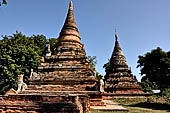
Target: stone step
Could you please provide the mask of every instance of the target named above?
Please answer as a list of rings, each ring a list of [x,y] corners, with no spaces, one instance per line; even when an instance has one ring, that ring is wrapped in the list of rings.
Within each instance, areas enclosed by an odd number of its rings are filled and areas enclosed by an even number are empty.
[[[87,86],[88,85],[40,85],[42,86],[34,85],[36,86],[32,85],[29,85],[28,88],[25,89],[25,91],[85,91]]]
[[[105,106],[107,105],[103,102],[90,102],[90,106]]]
[[[82,95],[87,94],[95,94],[98,92],[96,91],[79,91],[81,90],[75,91],[49,91],[45,90],[47,91],[35,90],[30,90],[26,91],[22,91],[18,93],[20,94],[29,95],[33,94],[36,95],[60,95],[65,94],[63,95],[68,94],[68,95],[72,94],[70,95],[75,94],[82,94],[80,95],[84,94]]]
[[[128,109],[121,106],[116,103],[115,103],[112,101],[108,100],[104,100],[104,102],[107,104],[104,106],[90,106],[91,109],[100,110],[104,112],[105,111],[120,111],[126,113],[128,112]]]
[[[46,111],[51,112],[51,111],[55,112],[53,111],[58,112],[64,112],[62,111],[66,112],[79,111],[79,109],[77,109],[77,105],[75,105],[71,103],[61,103],[63,102],[59,103],[42,103],[38,105],[34,106],[33,102],[30,106],[29,103],[30,102],[21,103],[23,104],[18,105],[17,102],[13,102],[13,104],[12,105],[8,104],[10,105],[5,104],[7,105],[0,105],[0,111],[2,112],[4,110],[7,112],[11,113],[16,112],[17,109],[19,113],[20,110],[25,111],[29,111],[42,112]]]
[[[102,101],[103,99],[102,98],[94,99],[93,98],[89,100],[92,102],[95,101]]]

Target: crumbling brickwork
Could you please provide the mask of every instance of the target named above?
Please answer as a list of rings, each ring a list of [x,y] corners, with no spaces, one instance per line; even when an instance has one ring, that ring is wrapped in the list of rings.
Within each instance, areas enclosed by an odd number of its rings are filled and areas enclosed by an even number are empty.
[[[95,86],[97,81],[94,70],[90,67],[89,62],[86,56],[86,51],[85,53],[84,45],[80,43],[80,37],[77,26],[74,19],[72,2],[70,2],[70,6],[68,12],[64,25],[60,33],[59,42],[55,46],[54,52],[50,52],[50,46],[49,44],[46,56],[41,59],[41,63],[38,67],[38,73],[32,71],[31,69],[30,81],[29,85],[23,91],[20,87],[18,91],[12,89],[7,92],[6,96],[1,96],[0,107],[0,112],[11,113],[15,112],[20,113],[82,113],[86,112],[87,113],[91,111],[89,111],[90,105],[90,100],[88,94],[91,93],[95,93],[98,91],[94,90],[89,91],[88,89]]]
[[[30,90],[45,90],[50,89],[48,90],[65,91],[86,91],[88,86],[89,87],[93,87],[96,83],[97,81],[95,77],[95,73],[93,69],[90,67],[89,62],[86,56],[86,52],[85,51],[84,46],[80,41],[80,37],[78,29],[74,19],[72,2],[71,1],[70,5],[66,19],[63,27],[60,33],[59,40],[59,41],[55,46],[54,53],[51,53],[51,57],[50,55],[48,55],[44,57],[42,62],[41,63],[38,67],[38,73],[34,75],[36,76],[31,76],[30,81],[30,86],[28,86],[29,91]],[[32,87],[32,85],[43,85],[43,87],[39,88]]]
[[[116,38],[114,50],[113,52],[109,63],[110,63],[109,67],[107,67],[106,72],[105,80],[106,82],[105,87],[105,91],[112,93],[124,94],[128,93],[129,94],[139,93],[143,93],[141,89],[141,86],[137,83],[137,79],[136,78],[132,73],[126,62],[126,59],[121,49],[118,41],[118,37],[116,33],[115,35],[115,40]]]
[[[88,96],[84,95],[46,95],[7,95],[9,96],[5,96],[1,97],[0,102],[0,112],[3,113],[3,112],[6,113],[78,113],[89,112],[89,100]]]

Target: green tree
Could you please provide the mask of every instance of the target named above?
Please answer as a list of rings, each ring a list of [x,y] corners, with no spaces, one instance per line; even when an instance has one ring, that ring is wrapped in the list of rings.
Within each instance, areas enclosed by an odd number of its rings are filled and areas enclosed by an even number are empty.
[[[54,53],[56,45],[58,42],[58,38],[50,38],[49,41],[50,45],[50,49],[52,53]]]
[[[46,52],[46,46],[48,42],[48,41],[44,35],[34,35],[30,37],[34,42],[35,45],[39,47],[40,47],[40,48],[42,52],[41,56],[45,56]]]
[[[97,63],[97,61],[96,56],[89,56],[86,58],[88,58],[90,66],[92,69],[95,69],[95,67]]]
[[[141,81],[141,82],[138,83],[141,85],[142,89],[144,92],[148,92],[153,93],[152,89],[153,90],[154,89],[158,89],[158,88],[155,82],[152,82],[149,80],[148,79],[146,76],[144,76]]]
[[[95,67],[97,63],[97,57],[95,56],[89,56],[87,57],[91,68],[94,70],[95,70]],[[96,71],[96,78],[99,79],[99,77],[100,73]]]
[[[109,68],[110,64],[110,59],[107,60],[109,61],[105,64],[104,65],[103,67],[105,70],[106,73]]]
[[[139,58],[137,62],[138,63],[137,68],[140,68],[141,74],[144,78],[145,76],[145,80],[148,80],[152,82],[156,83],[156,84],[161,91],[162,91],[166,88],[170,86],[170,57],[168,57],[168,53],[163,51],[162,49],[158,47],[157,49],[153,49],[151,52],[147,52],[144,56],[141,56],[137,57]]]
[[[1,2],[0,0],[0,7],[2,4],[7,5],[7,1],[6,0],[2,0]]]
[[[35,41],[30,38],[29,38],[22,34],[17,32],[16,34],[13,34],[13,36],[4,36],[2,40],[0,40],[0,79],[1,77],[0,84],[0,94],[4,94],[5,92],[11,88],[17,89],[17,76],[20,74],[24,74],[24,79],[28,84],[28,79],[30,74],[30,70],[31,68],[36,69],[38,65],[40,62],[40,55],[42,54],[40,48],[33,42]]]

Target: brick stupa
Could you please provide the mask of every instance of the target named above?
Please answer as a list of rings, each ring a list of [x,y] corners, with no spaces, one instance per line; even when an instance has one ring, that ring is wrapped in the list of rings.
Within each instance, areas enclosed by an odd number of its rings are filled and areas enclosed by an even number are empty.
[[[48,90],[55,91],[87,91],[89,87],[93,87],[96,83],[97,81],[95,77],[95,73],[93,69],[90,67],[89,62],[86,56],[86,51],[85,53],[84,45],[80,43],[80,37],[78,29],[74,18],[73,11],[73,5],[71,1],[70,4],[67,16],[63,27],[60,33],[59,37],[59,41],[55,46],[54,54],[50,52],[50,46],[48,51],[47,49],[47,54],[44,58],[44,61],[42,61],[38,68],[38,72],[36,76],[37,77],[34,77],[30,78],[30,84],[28,87],[28,91],[26,88],[25,92],[27,93],[33,89],[34,91],[37,90],[44,91]],[[37,87],[37,86],[41,85],[41,88]]]
[[[115,46],[112,55],[110,59],[110,64],[108,68],[107,66],[105,80],[106,82],[105,87],[105,91],[109,93],[124,94],[133,94],[144,93],[141,90],[141,86],[137,83],[137,79],[136,78],[132,73],[126,62],[126,59],[121,49],[118,40],[118,36],[116,32],[115,37]]]
[[[93,88],[96,84],[97,80],[95,76],[95,73],[89,64],[84,47],[84,45],[80,43],[80,37],[78,29],[74,19],[73,10],[73,5],[71,0],[69,7],[68,13],[63,27],[60,33],[59,37],[59,41],[55,47],[54,54],[50,50],[50,45],[48,45],[46,56],[42,58],[41,63],[38,67],[38,72],[36,73],[32,71],[30,77],[30,82],[27,88],[23,80],[23,75],[19,76],[18,83],[19,88],[16,92],[14,89],[9,90],[4,96],[0,96],[0,112],[11,113],[80,113],[89,112],[90,102],[89,98],[89,94],[95,94],[99,92],[94,88]]]

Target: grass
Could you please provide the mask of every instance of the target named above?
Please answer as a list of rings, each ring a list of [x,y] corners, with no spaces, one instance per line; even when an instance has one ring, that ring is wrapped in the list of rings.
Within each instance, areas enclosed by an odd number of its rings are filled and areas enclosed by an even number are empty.
[[[121,105],[129,110],[128,113],[170,113],[170,105],[165,103],[164,104],[160,103],[148,103],[147,100],[149,99],[145,98],[117,98],[119,99],[114,99],[113,101]],[[126,113],[123,111],[103,111],[95,110],[91,110],[91,113]]]

